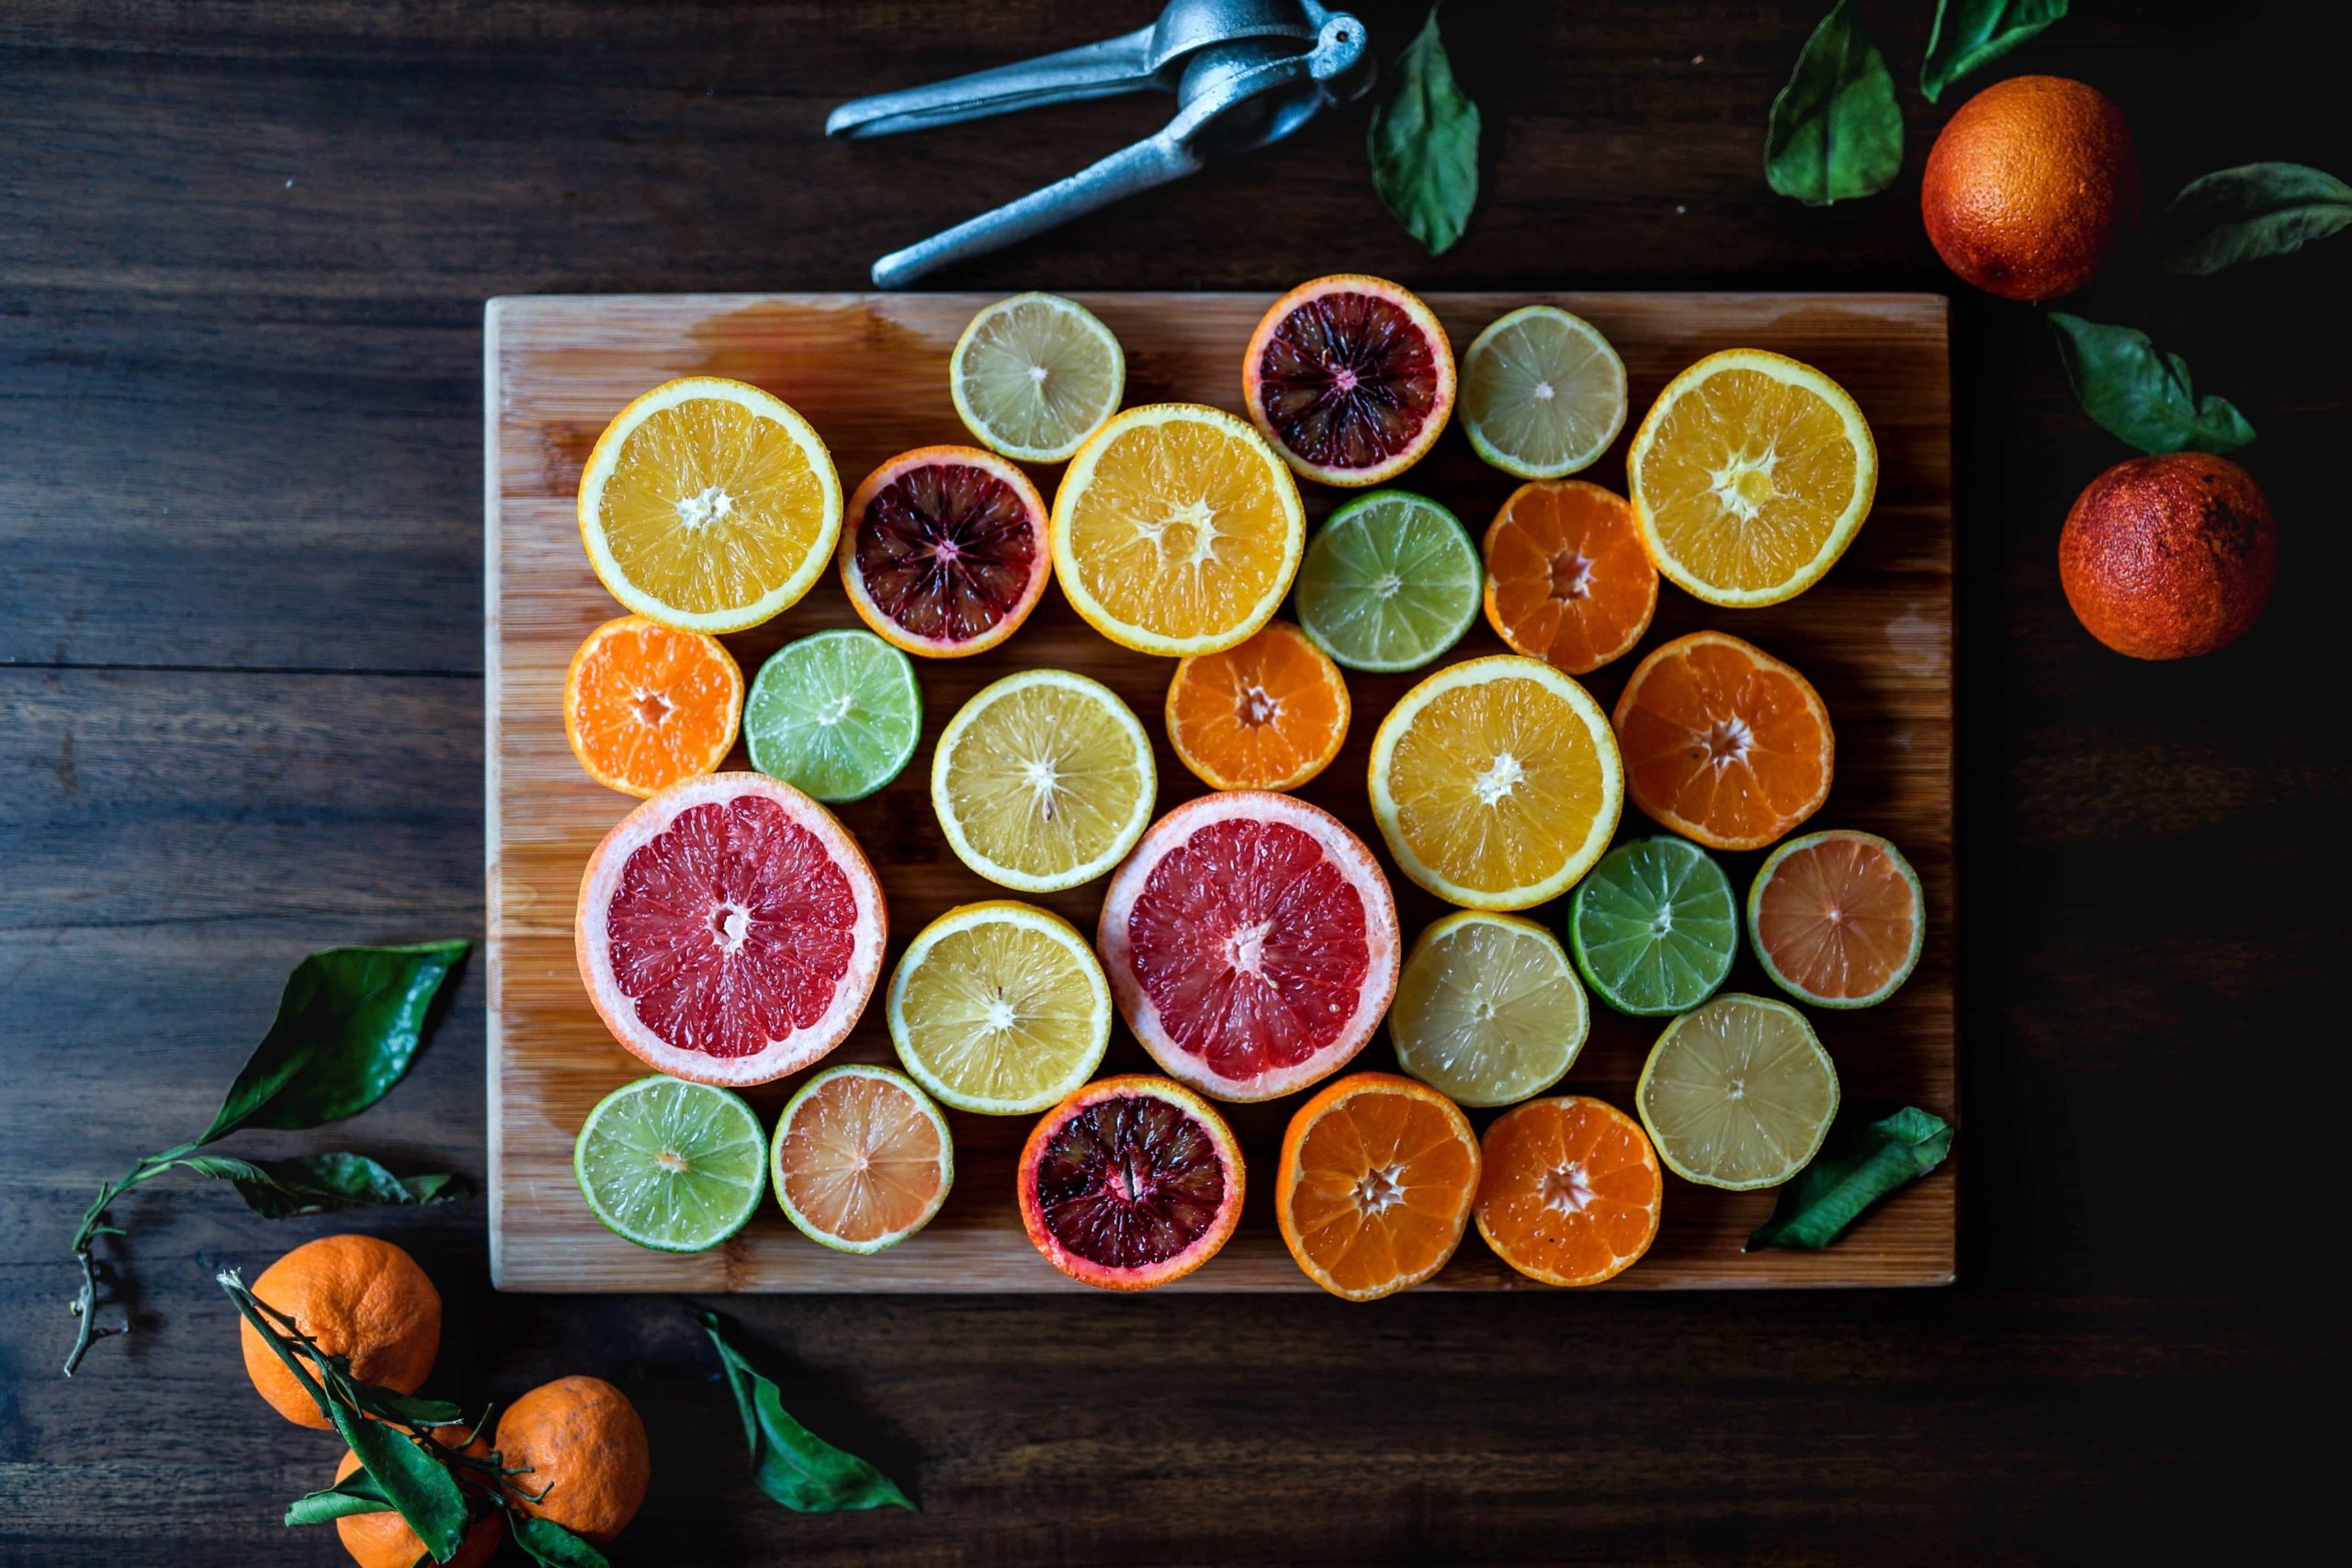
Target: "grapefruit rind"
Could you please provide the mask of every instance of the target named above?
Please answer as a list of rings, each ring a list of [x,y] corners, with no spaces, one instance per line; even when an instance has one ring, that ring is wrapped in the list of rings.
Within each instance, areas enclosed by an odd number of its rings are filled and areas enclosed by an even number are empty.
[[[1295,1092],[1336,1073],[1359,1054],[1376,1031],[1393,998],[1401,962],[1401,937],[1392,891],[1367,847],[1330,812],[1292,796],[1266,791],[1232,791],[1201,796],[1175,807],[1152,825],[1114,874],[1100,912],[1096,941],[1114,999],[1132,1032],[1164,1072],[1184,1087],[1228,1102],[1253,1103]],[[1170,1038],[1155,1004],[1136,978],[1128,920],[1153,867],[1204,827],[1234,818],[1280,821],[1306,834],[1348,877],[1364,903],[1367,967],[1352,1014],[1333,1040],[1303,1063],[1245,1080],[1225,1077],[1183,1052]]]
[[[968,446],[939,445],[911,450],[886,461],[862,480],[848,501],[836,552],[837,568],[852,609],[871,630],[896,648],[920,657],[947,659],[967,657],[999,646],[1024,623],[1042,597],[1053,570],[1046,504],[1032,481],[1015,464],[994,452]],[[858,536],[865,511],[877,494],[909,470],[933,464],[962,464],[981,468],[1006,484],[1020,497],[1034,524],[1035,549],[1028,581],[1016,604],[983,635],[962,642],[921,637],[894,622],[871,597],[856,558]]]
[[[1342,1300],[1360,1302],[1381,1299],[1419,1284],[1437,1275],[1451,1260],[1470,1226],[1476,1199],[1482,1152],[1476,1134],[1459,1107],[1438,1090],[1409,1077],[1380,1072],[1358,1072],[1331,1082],[1300,1106],[1285,1128],[1277,1167],[1275,1205],[1278,1230],[1287,1249],[1303,1272],[1318,1286]],[[1313,1258],[1296,1220],[1295,1204],[1301,1176],[1301,1156],[1307,1135],[1323,1116],[1349,1100],[1366,1094],[1409,1097],[1449,1112],[1449,1122],[1466,1152],[1472,1174],[1458,1213],[1453,1216],[1453,1237],[1432,1259],[1369,1288],[1352,1290],[1340,1284]]]
[[[803,1235],[831,1250],[867,1257],[894,1246],[924,1228],[935,1217],[952,1188],[955,1171],[953,1141],[948,1123],[936,1104],[910,1078],[889,1068],[865,1064],[842,1064],[814,1075],[792,1096],[780,1115],[769,1148],[769,1172],[772,1190],[786,1216]],[[782,1158],[786,1134],[799,1111],[826,1084],[848,1077],[863,1077],[886,1082],[908,1095],[910,1104],[932,1123],[938,1136],[940,1150],[938,1188],[922,1215],[910,1224],[866,1241],[852,1241],[825,1231],[804,1213],[786,1191]]]
[[[850,1033],[878,979],[887,934],[887,907],[873,868],[849,831],[820,804],[792,786],[756,773],[733,771],[689,780],[639,805],[606,833],[583,871],[575,919],[575,957],[588,998],[617,1043],[649,1066],[671,1076],[725,1089],[770,1082],[819,1061]],[[823,844],[850,887],[857,914],[851,957],[823,1016],[753,1056],[724,1058],[676,1047],[659,1038],[635,1018],[633,1006],[613,976],[605,920],[607,908],[629,853],[667,829],[680,814],[693,807],[737,798],[747,794],[765,795]]]
[[[1228,1124],[1216,1108],[1179,1083],[1149,1074],[1108,1077],[1082,1087],[1040,1118],[1024,1143],[1016,1175],[1017,1194],[1024,1229],[1033,1244],[1053,1267],[1070,1279],[1097,1288],[1131,1292],[1148,1290],[1185,1277],[1219,1252],[1238,1224],[1246,1185],[1246,1170],[1239,1147]],[[1035,1192],[1035,1169],[1049,1139],[1071,1116],[1098,1102],[1128,1096],[1151,1096],[1182,1109],[1206,1132],[1223,1164],[1224,1191],[1214,1223],[1182,1252],[1148,1268],[1121,1269],[1101,1265],[1069,1251],[1047,1225]]]
[[[947,911],[918,933],[900,958],[887,993],[887,1021],[896,1052],[910,1076],[943,1105],[969,1113],[1003,1116],[1038,1113],[1052,1107],[1081,1086],[1099,1066],[1108,1046],[1114,1010],[1108,985],[1093,951],[1072,925],[1048,911],[1007,898],[969,904]],[[975,1095],[948,1083],[924,1056],[918,1038],[924,1025],[908,1016],[904,1004],[910,983],[943,939],[985,925],[1001,923],[1044,935],[1063,947],[1086,980],[1095,1006],[1090,1043],[1074,1057],[1062,1077],[1033,1096],[1016,1100]]]
[[[1458,398],[1458,378],[1451,342],[1435,314],[1415,293],[1390,280],[1362,274],[1335,274],[1307,281],[1286,292],[1266,310],[1251,336],[1243,363],[1242,396],[1250,419],[1275,452],[1298,476],[1340,488],[1363,488],[1380,484],[1407,471],[1433,447],[1449,422]],[[1438,389],[1431,412],[1408,446],[1381,463],[1361,469],[1315,464],[1292,450],[1277,433],[1261,398],[1261,363],[1267,344],[1282,322],[1308,300],[1331,293],[1360,293],[1377,298],[1405,312],[1427,340],[1438,375]]]
[[[1872,1007],[1885,1001],[1908,980],[1923,953],[1926,925],[1924,887],[1916,871],[1895,845],[1882,837],[1854,829],[1829,829],[1792,839],[1773,850],[1759,869],[1751,885],[1745,905],[1750,948],[1772,981],[1789,994],[1810,1004],[1831,1009],[1852,1010]],[[1871,993],[1858,998],[1836,998],[1815,993],[1790,978],[1777,964],[1760,933],[1761,902],[1769,883],[1788,857],[1825,841],[1842,838],[1867,841],[1882,851],[1910,888],[1914,910],[1912,939],[1907,954],[1884,984]]]

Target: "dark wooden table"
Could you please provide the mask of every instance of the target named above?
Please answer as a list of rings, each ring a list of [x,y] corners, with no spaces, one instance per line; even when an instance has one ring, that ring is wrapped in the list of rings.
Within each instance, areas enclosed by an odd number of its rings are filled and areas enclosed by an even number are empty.
[[[1912,91],[1928,0],[1860,7],[1894,62],[1914,132],[1904,180],[1883,197],[1815,211],[1770,196],[1758,169],[1765,111],[1823,4],[1476,5],[1456,0],[1447,31],[1487,124],[1487,194],[1464,243],[1432,262],[1379,211],[1354,117],[941,280],[978,288],[1271,288],[1343,267],[1445,288],[1952,288],[1960,427],[1963,1187],[1961,1283],[1928,1292],[1315,1300],[738,1298],[729,1304],[802,1417],[901,1477],[924,1512],[801,1517],[768,1506],[743,1479],[736,1419],[679,1301],[494,1295],[480,1202],[358,1221],[416,1250],[449,1299],[438,1387],[500,1397],[575,1370],[623,1383],[653,1429],[655,1492],[616,1561],[905,1563],[2120,1560],[2281,1533],[2324,1500],[2345,1382],[2339,1241],[2352,737],[2344,670],[2352,236],[2196,283],[2126,262],[2073,308],[2145,327],[2260,429],[2245,458],[2281,513],[2288,570],[2265,625],[2237,649],[2192,664],[2146,667],[2100,650],[2067,614],[2052,558],[2065,505],[2121,449],[2075,409],[2039,313],[1960,290],[1920,234],[1917,171],[1944,112]],[[1061,173],[1154,123],[1165,102],[1107,103],[856,148],[821,141],[831,102],[1135,26],[1148,5],[149,3],[17,0],[0,9],[0,1562],[28,1564],[340,1562],[334,1540],[278,1526],[283,1500],[325,1481],[335,1445],[266,1415],[244,1384],[215,1266],[254,1265],[337,1222],[250,1220],[226,1193],[159,1183],[122,1204],[131,1332],[63,1382],[69,1229],[100,1179],[201,1127],[299,953],[327,943],[480,932],[481,880],[481,300],[521,291],[859,288],[871,256]],[[2039,69],[2091,80],[2132,115],[2155,200],[2212,167],[2283,157],[2352,175],[2341,6],[2089,6],[1984,77]],[[483,1018],[478,967],[412,1077],[358,1123],[243,1142],[254,1153],[336,1146],[481,1175]],[[1419,25],[1417,5],[1364,5],[1384,51]]]

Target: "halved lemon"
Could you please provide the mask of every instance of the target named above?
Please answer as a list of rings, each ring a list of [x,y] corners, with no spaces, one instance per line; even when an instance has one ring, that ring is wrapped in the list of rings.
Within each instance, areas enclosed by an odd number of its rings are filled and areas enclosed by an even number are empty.
[[[1604,336],[1588,321],[1555,306],[1531,305],[1508,312],[1479,333],[1463,357],[1460,413],[1472,447],[1489,464],[1523,479],[1556,479],[1579,471],[1602,457],[1622,429],[1627,414],[1627,375],[1622,359]]]
[[[959,338],[950,360],[950,390],[958,415],[976,439],[1002,456],[1027,463],[1064,462],[1117,410],[1125,389],[1125,356],[1116,337],[1092,312],[1074,301],[1044,292],[1028,292],[997,301],[977,313]]]
[[[1156,772],[1148,738],[1133,711],[1101,682],[1049,668],[1009,675],[977,693],[951,720],[936,744],[932,778],[933,805],[953,852],[977,874],[1016,890],[1040,892],[1072,887],[1109,871],[1133,848],[1150,820],[1156,796]]]
[[[1374,741],[1368,782],[1374,818],[1401,871],[1432,894],[1465,907],[1498,910],[1525,908],[1565,893],[1603,853],[1619,818],[1623,791],[1619,751],[1602,708],[1575,680],[1544,662],[1518,656],[1489,656],[1444,668],[1409,691],[1382,723]]]
[[[1813,367],[1766,350],[1735,349],[1711,355],[1675,377],[1655,402],[1633,438],[1627,460],[1630,497],[1646,546],[1662,574],[1708,604],[1749,608],[1786,601],[1816,582],[1849,547],[1871,508],[1877,471],[1875,442],[1858,406],[1842,387]]]
[[[1801,1012],[1782,1002],[1739,993],[1724,993],[1671,1021],[1649,1054],[1636,1088],[1636,1109],[1666,1165],[1687,1180],[1733,1190],[1776,1186],[1797,1175],[1818,1152],[1838,1108],[1839,1087],[1832,1061]]]
[[[888,1024],[899,1058],[910,1075],[940,1101],[958,1111],[994,1115],[1034,1114],[1049,1109],[1086,1082],[1101,1063],[1109,1041],[1114,1005],[1103,972],[1086,939],[1066,921],[1046,910],[1011,900],[991,900],[950,910],[919,932],[899,963],[887,995]]]
[[[675,629],[716,634],[744,630],[774,617],[803,596],[830,562],[841,527],[843,500],[834,463],[812,426],[787,404],[756,387],[719,377],[674,379],[642,395],[617,414],[595,445],[581,477],[578,520],[591,565],[608,591],[631,611]]]
[[[1218,651],[1240,643],[1265,625],[1289,590],[1305,547],[1305,513],[1295,479],[1282,457],[1248,422],[1204,405],[1172,403],[1131,408],[1114,416],[1073,457],[1054,499],[1051,533],[1056,578],[1079,614],[1107,638],[1138,651],[1173,657]]]
[[[1402,1069],[1464,1107],[1510,1105],[1547,1089],[1568,1072],[1587,1039],[1590,1019],[1585,992],[1560,942],[1549,931],[1524,917],[1468,910],[1443,917],[1421,934],[1405,962],[1389,1017],[1391,1034]]]

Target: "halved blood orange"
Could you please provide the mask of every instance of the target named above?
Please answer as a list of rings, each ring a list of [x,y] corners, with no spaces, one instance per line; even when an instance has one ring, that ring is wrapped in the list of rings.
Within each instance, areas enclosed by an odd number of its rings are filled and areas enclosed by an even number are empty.
[[[1017,465],[976,447],[935,445],[888,459],[860,484],[850,500],[838,552],[839,569],[853,608],[876,633],[907,652],[928,657],[962,657],[996,646],[1020,626],[1040,599],[1051,570],[1046,506],[1036,489]]]
[[[1924,894],[1917,874],[1896,847],[1882,837],[1856,830],[1834,829],[1792,840],[1774,850],[1758,871],[1746,903],[1754,953],[1777,985],[1800,999],[1829,1008],[1860,1008],[1884,1001],[1908,978],[1922,951],[1925,923]]]
[[[590,859],[581,885],[575,921],[575,956],[591,1001],[619,1043],[654,1068],[678,1077],[729,1087],[768,1082],[823,1057],[849,1033],[877,979],[888,926],[883,897],[871,867],[850,833],[822,807],[791,785],[750,773],[722,773],[684,783],[639,806],[610,830]]]
[[[1268,309],[1252,335],[1243,367],[1243,396],[1250,416],[1300,476],[1340,486],[1368,486],[1396,477],[1427,452],[1445,427],[1456,397],[1455,366],[1449,340],[1435,316],[1419,298],[1393,281],[1345,273],[1318,278],[1292,289]]]
[[[1180,660],[1166,698],[1165,717],[1169,741],[1187,768],[1214,789],[1291,790],[1311,780],[1336,757],[1347,732],[1351,712],[1348,690],[1338,665],[1295,626],[1277,620],[1230,649]]]
[[[1760,849],[1787,834],[1821,807],[1831,788],[1835,747],[1830,717],[1815,689],[1796,670],[1739,638],[1710,630],[1685,635],[1653,650],[1633,671],[1611,716],[1625,769],[1626,789],[1638,807],[1664,826],[1713,849],[1733,851]]]
[[[1074,1280],[1104,1289],[1141,1291],[1183,1277],[1216,1253],[1229,1238],[1239,1217],[1245,1178],[1242,1157],[1229,1127],[1214,1108],[1177,1083],[1144,1074],[1102,1078],[1076,1091],[1041,1119],[1024,1145],[1016,1179],[1023,1224],[1032,1241],[1053,1266]]]
[[[594,630],[576,651],[567,671],[563,705],[566,737],[575,756],[594,782],[641,798],[718,767],[736,740],[745,694],[741,666],[717,638],[703,633],[675,630],[630,614],[607,622]]]
[[[1490,1122],[1482,1143],[1483,1169],[1476,1208],[1477,1228],[1498,1255],[1515,1270],[1540,1282],[1564,1286],[1592,1285],[1614,1277],[1645,1254],[1658,1232],[1663,1189],[1662,1168],[1646,1133],[1637,1120],[1595,1098],[1566,1096],[1528,1101]]]
[[[1250,1102],[1289,1093],[1327,1077],[1356,1055],[1379,1023],[1394,994],[1399,964],[1399,934],[1392,891],[1366,846],[1330,813],[1285,795],[1238,791],[1196,798],[1161,817],[1114,874],[1101,913],[1096,942],[1115,1003],[1142,1044],[1171,1077],[1218,1099]]]
[[[1274,1195],[1279,1230],[1295,1260],[1319,1286],[1346,1300],[1363,1301],[1386,1296],[1431,1278],[1451,1258],[1467,1225],[1480,1179],[1481,1150],[1469,1121],[1452,1100],[1425,1084],[1392,1074],[1362,1071],[1340,1078],[1315,1094],[1293,1117],[1283,1142]]]
[[[1571,675],[1588,674],[1631,650],[1648,628],[1658,600],[1658,574],[1645,549],[1629,502],[1598,485],[1573,479],[1530,482],[1512,493],[1484,536],[1485,612],[1491,627],[1515,652],[1544,660]]]

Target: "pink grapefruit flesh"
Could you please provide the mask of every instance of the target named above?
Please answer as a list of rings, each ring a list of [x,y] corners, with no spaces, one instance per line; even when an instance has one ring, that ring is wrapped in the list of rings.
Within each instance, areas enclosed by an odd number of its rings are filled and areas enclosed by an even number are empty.
[[[840,570],[853,605],[872,629],[906,651],[934,657],[959,657],[991,648],[1012,633],[1036,604],[1050,573],[1046,507],[1023,470],[999,456],[972,447],[933,446],[905,453],[876,468],[852,495],[840,547]]]
[[[1455,369],[1449,342],[1432,312],[1412,292],[1384,279],[1359,275],[1334,275],[1302,285],[1282,298],[1262,318],[1250,342],[1244,368],[1244,397],[1250,416],[1301,476],[1340,486],[1367,486],[1394,477],[1411,466],[1433,445],[1448,421],[1455,398]]]
[[[1390,886],[1361,840],[1328,812],[1288,795],[1238,790],[1202,797],[1173,809],[1151,828],[1114,874],[1101,914],[1097,943],[1116,1004],[1145,1048],[1171,1077],[1211,1096],[1238,1102],[1271,1099],[1311,1085],[1343,1066],[1371,1037],[1393,996],[1398,969],[1398,927]]]
[[[792,786],[751,773],[723,773],[685,782],[641,804],[612,829],[590,860],[581,888],[575,927],[576,955],[588,995],[618,1043],[654,1068],[682,1078],[729,1087],[766,1082],[803,1067],[830,1052],[849,1032],[876,983],[886,936],[886,906],[872,870],[852,836],[823,807]]]
[[[1102,1079],[1080,1089],[1040,1120],[1024,1146],[1017,1177],[1023,1224],[1034,1244],[1057,1269],[1083,1283],[1114,1290],[1146,1290],[1188,1274],[1221,1248],[1238,1224],[1244,1187],[1243,1163],[1229,1128],[1215,1109],[1178,1084],[1141,1074]]]

